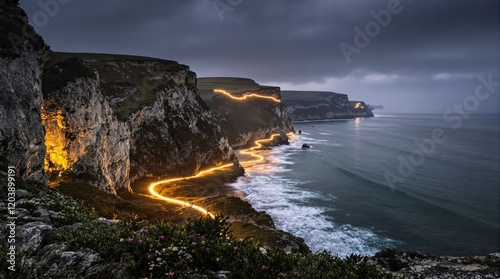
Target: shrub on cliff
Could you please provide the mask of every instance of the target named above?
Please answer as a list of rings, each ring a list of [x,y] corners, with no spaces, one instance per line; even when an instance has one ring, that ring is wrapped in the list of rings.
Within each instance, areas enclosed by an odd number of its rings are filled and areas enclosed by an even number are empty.
[[[210,279],[218,271],[225,270],[231,273],[232,278],[392,278],[381,273],[367,263],[367,258],[353,255],[343,259],[326,252],[315,254],[289,254],[280,249],[265,250],[252,241],[233,238],[230,233],[229,226],[225,218],[218,216],[214,219],[210,218],[201,218],[190,221],[182,226],[161,222],[153,224],[149,224],[134,217],[112,224],[96,220],[85,225],[82,229],[73,231],[56,234],[51,242],[66,242],[73,251],[85,247],[96,250],[104,259],[127,264],[136,276],[143,278],[182,278],[190,274],[207,275]]]

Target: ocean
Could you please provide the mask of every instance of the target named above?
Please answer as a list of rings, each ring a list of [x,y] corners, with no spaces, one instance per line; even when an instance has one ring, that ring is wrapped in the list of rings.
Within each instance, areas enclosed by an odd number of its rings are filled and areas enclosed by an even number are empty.
[[[273,219],[277,227],[303,238],[313,251],[328,251],[343,256],[353,253],[371,255],[382,249],[389,248],[430,253],[436,255],[482,255],[500,251],[500,115],[473,115],[468,118],[446,122],[442,114],[418,114],[385,112],[372,118],[359,118],[352,120],[324,121],[295,123],[295,130],[303,132],[292,137],[290,145],[278,146],[261,152],[269,162],[246,169],[246,175],[233,184],[257,210],[265,210]],[[301,149],[303,143],[310,145],[311,149]]]

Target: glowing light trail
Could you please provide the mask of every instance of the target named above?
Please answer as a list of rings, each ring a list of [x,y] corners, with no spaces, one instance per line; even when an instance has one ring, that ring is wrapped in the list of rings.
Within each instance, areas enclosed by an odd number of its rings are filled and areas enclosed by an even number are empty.
[[[364,109],[364,106],[362,106],[362,103],[357,103],[356,102],[355,109],[360,109],[358,108]]]
[[[201,171],[195,175],[186,177],[173,178],[155,182],[149,185],[149,189],[150,193],[154,196],[160,199],[170,203],[188,207],[198,211],[213,218],[215,217],[212,213],[201,207],[188,202],[183,201],[178,199],[169,198],[161,195],[155,191],[155,187],[159,185],[166,184],[177,181],[193,179],[213,172],[219,170],[227,168],[233,166],[233,163],[229,163],[227,164]],[[259,163],[264,161],[264,157],[261,155],[255,153],[255,149],[261,148],[263,142],[268,142],[272,141],[276,137],[281,134],[272,134],[269,138],[265,139],[260,139],[255,141],[255,145],[247,149],[241,151],[242,154],[250,155],[257,158],[253,160],[243,162],[254,164]],[[294,133],[290,133],[286,135],[290,135]]]
[[[230,93],[224,90],[220,89],[214,89],[213,91],[216,93],[221,93],[233,99],[238,100],[244,100],[251,97],[267,99],[271,100],[277,103],[281,103],[281,100],[271,96],[262,95],[254,93],[248,94],[243,95],[245,96],[240,97],[236,97],[234,96]]]
[[[276,137],[281,135],[277,133],[271,135],[270,138],[264,139],[260,139],[255,141],[255,145],[254,146],[247,149],[241,151],[240,153],[242,154],[251,155],[252,157],[256,157],[257,159],[252,160],[243,162],[246,164],[255,164],[263,162],[265,160],[263,156],[258,154],[254,152],[256,148],[257,149],[262,147],[261,143],[265,142],[269,142],[273,140]]]
[[[155,191],[155,187],[162,184],[165,184],[177,181],[186,180],[194,178],[200,177],[206,174],[211,173],[217,170],[223,169],[229,167],[233,165],[231,162],[227,164],[201,171],[197,174],[193,176],[168,179],[152,183],[149,187],[149,190],[152,195],[158,198],[166,201],[170,203],[188,207],[198,211],[213,218],[215,217],[214,215],[203,208],[194,204],[177,199],[169,198],[161,195]]]

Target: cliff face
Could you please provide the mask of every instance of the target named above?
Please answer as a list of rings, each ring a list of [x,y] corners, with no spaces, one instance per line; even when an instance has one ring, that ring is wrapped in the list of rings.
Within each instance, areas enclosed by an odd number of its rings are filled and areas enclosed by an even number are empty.
[[[48,48],[43,41],[28,24],[25,13],[17,5],[17,1],[0,0],[0,50],[0,159],[0,167],[5,170],[7,166],[15,166],[17,176],[46,183],[46,177],[43,167],[43,160],[45,155],[44,132],[40,115],[40,107],[42,98],[40,74],[45,53]]]
[[[316,91],[282,91],[282,96],[284,104],[287,106],[287,111],[293,121],[313,120],[336,119],[348,119],[356,117],[367,117],[374,115],[364,102],[359,102],[363,104],[362,107],[356,107],[358,102],[351,102],[348,100],[348,95],[330,92]]]
[[[242,78],[198,78],[198,87],[200,94],[212,111],[216,114],[218,122],[233,148],[241,148],[247,146],[257,139],[266,137],[274,133],[279,133],[283,135],[293,130],[293,125],[288,115],[284,105],[267,99],[253,98],[249,98],[244,101],[236,100],[232,99],[225,95],[218,93],[214,93],[213,89],[220,89],[225,90],[236,97],[242,97],[249,94],[254,93],[265,96],[269,96],[281,100],[281,91],[279,87],[262,86],[250,79]]]
[[[211,113],[196,92],[196,76],[188,67],[175,62],[149,58],[111,55],[59,53],[51,53],[47,64],[48,68],[44,74],[43,87],[45,99],[43,103],[43,119],[47,132],[47,145],[46,168],[52,176],[65,171],[79,175],[99,188],[115,194],[118,188],[129,189],[130,183],[145,176],[153,176],[157,177],[192,174],[203,168],[228,162],[233,155],[232,150]]]
[[[362,101],[351,101],[349,102],[352,107],[352,110],[354,117],[373,117],[374,115],[371,108],[364,102]]]
[[[45,170],[52,175],[58,175],[68,170],[82,177],[88,182],[100,189],[116,194],[116,189],[130,189],[129,170],[130,130],[127,124],[117,120],[108,103],[102,96],[98,74],[77,59],[68,59],[45,70],[43,81],[43,86],[44,99],[42,107],[42,121],[46,131],[45,141],[46,139],[47,155],[45,161]]]
[[[132,114],[129,119],[132,129],[131,162],[131,171],[133,179],[149,174],[154,176],[173,175],[184,175],[191,174],[203,168],[219,165],[230,160],[233,154],[227,140],[223,135],[212,114],[201,99],[196,93],[196,75],[185,67],[172,78],[174,83],[165,84],[156,91],[156,98],[153,104],[147,106]]]

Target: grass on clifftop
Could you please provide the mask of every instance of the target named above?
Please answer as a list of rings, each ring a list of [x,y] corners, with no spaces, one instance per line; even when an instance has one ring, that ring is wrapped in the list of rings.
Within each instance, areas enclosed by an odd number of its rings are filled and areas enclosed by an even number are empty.
[[[152,103],[156,98],[155,93],[156,91],[169,85],[167,80],[161,77],[168,75],[173,71],[187,67],[174,61],[138,56],[106,54],[73,53],[51,52],[49,55],[50,59],[47,63],[46,68],[49,68],[55,64],[68,59],[74,59],[81,60],[86,67],[98,70],[103,93],[110,101],[113,110],[120,119],[124,120],[131,114],[144,106]]]
[[[215,89],[223,89],[228,91],[232,93],[241,93],[247,91],[254,91],[258,90],[263,86],[261,86],[251,79],[245,78],[219,77],[209,77],[205,78],[197,78],[197,86],[199,93],[203,100],[207,101],[211,100],[215,96],[220,94],[216,94],[212,91]]]
[[[281,93],[283,101],[306,101],[317,102],[321,101],[330,96],[334,94],[338,94],[338,93],[322,91],[292,91],[282,90]]]

